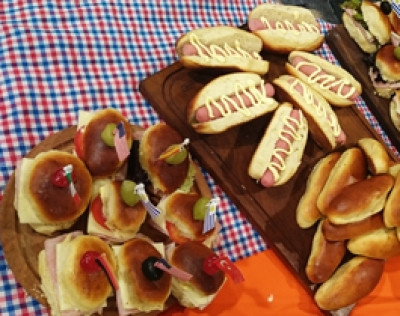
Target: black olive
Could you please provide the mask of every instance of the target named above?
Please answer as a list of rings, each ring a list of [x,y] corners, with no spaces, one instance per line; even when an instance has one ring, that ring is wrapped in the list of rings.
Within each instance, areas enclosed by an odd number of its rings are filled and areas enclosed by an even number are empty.
[[[385,15],[389,15],[391,13],[392,9],[391,4],[387,1],[383,1],[380,4],[380,8],[381,10]]]
[[[163,272],[162,270],[154,266],[155,265],[153,264],[159,260],[157,257],[151,256],[149,257],[143,261],[142,266],[142,271],[146,278],[152,281],[156,281],[162,278]]]

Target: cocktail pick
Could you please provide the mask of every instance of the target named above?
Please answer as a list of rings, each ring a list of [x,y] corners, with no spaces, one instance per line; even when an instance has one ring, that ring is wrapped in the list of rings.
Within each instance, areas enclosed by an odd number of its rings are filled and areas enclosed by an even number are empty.
[[[116,127],[113,133],[114,133],[114,143],[115,147],[118,157],[119,161],[123,161],[129,156],[130,152],[127,142],[126,138],[126,134],[124,124],[123,122],[120,122]]]
[[[73,167],[72,163],[67,165],[63,167],[64,174],[68,181],[71,195],[73,198],[76,205],[79,205],[81,201],[81,199],[74,185],[72,177]]]
[[[166,272],[179,279],[184,281],[188,281],[192,278],[192,274],[186,272],[176,267],[170,265],[165,259],[161,258],[154,263],[154,266],[161,270]]]
[[[189,138],[186,138],[181,144],[173,145],[166,149],[159,157],[159,159],[164,160],[173,156],[184,150],[186,146],[188,146],[190,142]]]
[[[210,200],[206,205],[206,213],[204,218],[203,229],[202,233],[204,234],[215,227],[215,220],[217,205],[219,204],[220,198],[216,197]]]
[[[214,254],[204,260],[203,265],[203,271],[211,276],[221,270],[231,277],[231,278],[235,283],[239,283],[244,281],[244,277],[238,268],[234,264],[234,263],[230,261],[228,257],[224,256],[219,256]]]
[[[139,183],[135,186],[134,193],[137,194],[140,198],[147,211],[153,219],[160,215],[161,211],[151,203],[148,197],[143,183]]]

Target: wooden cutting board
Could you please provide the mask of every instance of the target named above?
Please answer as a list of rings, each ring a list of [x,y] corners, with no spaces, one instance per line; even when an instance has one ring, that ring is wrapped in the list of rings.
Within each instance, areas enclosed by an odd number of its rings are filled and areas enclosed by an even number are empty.
[[[326,41],[334,54],[343,68],[350,72],[361,84],[363,88],[362,96],[368,107],[376,118],[379,123],[388,136],[393,145],[400,151],[400,133],[394,126],[390,117],[389,108],[390,99],[382,98],[376,94],[368,74],[369,68],[367,64],[363,60],[367,56],[350,37],[343,25],[337,25],[334,29],[330,30],[326,36]]]
[[[198,134],[186,123],[186,108],[189,102],[199,89],[219,74],[187,69],[177,62],[144,80],[140,84],[140,91],[158,113],[160,117],[179,131],[183,137],[190,137],[190,152],[211,175],[258,231],[268,244],[277,254],[289,269],[312,295],[316,287],[308,281],[304,270],[310,251],[315,227],[304,230],[297,225],[295,217],[295,211],[298,202],[305,189],[305,184],[311,169],[318,160],[326,154],[310,139],[307,144],[302,163],[294,177],[285,185],[274,188],[263,188],[247,175],[247,168],[258,143],[271,117],[270,114],[238,127],[229,130],[221,134],[213,135],[204,135]],[[354,145],[361,137],[372,137],[382,141],[355,106],[335,109],[343,129],[348,136],[348,145]],[[284,65],[287,59],[285,55],[265,54],[264,58],[270,61],[270,71],[265,77],[267,81],[271,81],[278,76],[285,73]],[[352,307],[340,311],[338,315],[347,315]]]

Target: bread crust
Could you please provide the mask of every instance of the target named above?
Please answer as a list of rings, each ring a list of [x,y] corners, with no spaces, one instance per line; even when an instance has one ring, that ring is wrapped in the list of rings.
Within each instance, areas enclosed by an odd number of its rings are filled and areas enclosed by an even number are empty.
[[[396,92],[393,96],[390,102],[389,109],[389,114],[395,128],[400,132],[400,90],[396,90]]]
[[[377,40],[380,45],[384,45],[390,41],[391,26],[390,21],[388,16],[383,13],[377,5],[372,2],[367,0],[363,0],[361,4],[361,10],[364,20],[368,26],[368,30],[372,33]]]
[[[196,122],[196,111],[207,104],[212,103],[218,100],[222,97],[229,97],[238,95],[243,91],[264,85],[264,81],[261,76],[254,73],[244,72],[224,75],[218,77],[207,84],[192,98],[187,108],[187,120],[197,132],[207,134],[213,134],[220,133],[235,126],[243,124],[272,111],[277,109],[278,103],[273,97],[264,96],[259,98],[254,98],[253,106],[241,109],[211,120],[204,122]]]
[[[373,53],[377,51],[378,47],[374,41],[369,40],[370,36],[372,39],[373,35],[369,31],[365,29],[351,17],[348,13],[344,12],[342,15],[342,21],[345,28],[350,36],[365,53]],[[360,31],[360,27],[364,29]]]
[[[262,39],[264,48],[269,51],[280,53],[287,53],[295,50],[312,51],[320,47],[323,41],[323,35],[321,34],[319,26],[314,16],[310,10],[297,6],[264,3],[255,7],[249,14],[248,20],[250,21],[254,19],[265,19],[267,25],[271,22],[278,22],[282,23],[282,28],[285,23],[289,23],[293,27],[293,24],[303,25],[303,30],[300,31],[292,28],[285,30],[268,28],[270,29],[253,30],[252,32]]]
[[[396,176],[394,185],[392,191],[391,191],[385,204],[383,214],[386,227],[391,228],[396,227],[400,227],[400,173]]]
[[[375,64],[378,69],[381,76],[385,81],[391,82],[395,82],[400,80],[400,61],[395,58],[394,53],[394,47],[391,43],[386,45],[381,47],[377,52],[375,60]]]
[[[374,175],[380,174],[387,173],[390,165],[391,164],[391,160],[388,153],[382,143],[377,140],[373,138],[362,138],[357,141],[357,143],[363,151],[367,160],[368,170]]]

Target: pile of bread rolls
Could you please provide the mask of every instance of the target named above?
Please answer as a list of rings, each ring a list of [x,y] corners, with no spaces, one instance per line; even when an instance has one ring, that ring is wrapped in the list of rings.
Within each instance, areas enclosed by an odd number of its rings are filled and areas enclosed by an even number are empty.
[[[298,204],[296,212],[297,223],[301,228],[306,229],[315,225],[317,226],[305,272],[311,282],[319,285],[315,295],[315,301],[322,310],[336,310],[354,304],[373,290],[380,279],[386,260],[400,254],[400,236],[399,197],[400,183],[399,164],[391,160],[382,144],[373,138],[363,138],[358,141],[357,145],[342,152],[332,152],[320,159],[313,168],[308,179],[305,191]]]

